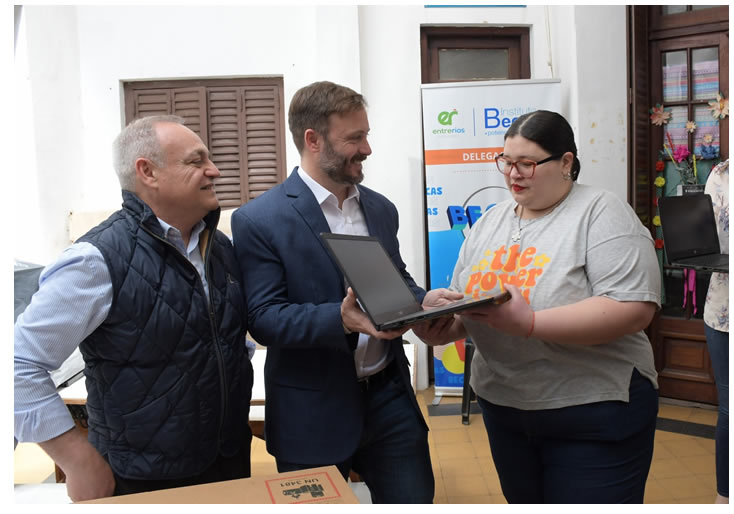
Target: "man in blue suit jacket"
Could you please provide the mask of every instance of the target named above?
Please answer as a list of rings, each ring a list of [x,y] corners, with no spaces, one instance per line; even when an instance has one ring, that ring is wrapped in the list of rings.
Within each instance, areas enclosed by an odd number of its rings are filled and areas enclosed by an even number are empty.
[[[427,429],[410,384],[408,365],[400,337],[406,329],[379,333],[357,305],[351,289],[346,292],[344,278],[318,235],[325,231],[378,237],[423,305],[434,305],[450,295],[443,290],[426,294],[409,275],[399,253],[397,209],[386,197],[359,184],[363,178],[362,161],[372,152],[367,141],[369,126],[363,97],[351,89],[328,82],[317,82],[296,92],[289,109],[289,125],[302,161],[284,183],[239,208],[231,217],[235,250],[240,262],[249,311],[249,329],[254,339],[268,348],[265,367],[266,411],[265,436],[268,452],[275,456],[279,472],[336,464],[346,479],[351,468],[362,476],[376,503],[410,503],[433,502],[434,482],[427,439]]]

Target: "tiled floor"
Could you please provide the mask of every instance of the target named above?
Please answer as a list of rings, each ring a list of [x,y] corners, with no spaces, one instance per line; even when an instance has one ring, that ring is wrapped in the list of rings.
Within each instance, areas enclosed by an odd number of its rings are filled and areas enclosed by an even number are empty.
[[[472,413],[469,425],[462,425],[460,415],[429,416],[428,408],[434,400],[433,387],[419,393],[419,402],[430,428],[429,441],[436,481],[435,503],[451,504],[488,503],[505,503],[493,463],[481,415]],[[699,436],[660,430],[656,432],[654,456],[645,494],[645,503],[712,503],[716,495],[714,464],[714,440],[709,436],[716,421],[716,410],[706,408],[673,405],[662,399],[658,418],[686,422],[682,426],[703,429],[704,435]],[[35,444],[19,444],[15,452],[15,483],[35,483],[53,480],[53,463]],[[277,473],[274,460],[266,451],[263,440],[254,439],[252,450],[252,476]],[[440,405],[460,404],[460,397],[442,397]]]
[[[429,439],[436,481],[435,503],[506,503],[501,491],[497,474],[493,464],[487,437],[480,414],[471,414],[469,425],[463,425],[459,416],[428,416],[428,407],[434,399],[432,388],[419,393],[426,418],[431,429]],[[714,441],[708,434],[704,437],[657,430],[652,464],[645,493],[645,503],[713,503],[716,496],[714,453]],[[716,422],[717,415],[714,409],[672,405],[662,399],[659,410],[659,418],[687,422],[683,426],[697,428],[712,433]],[[460,404],[461,398],[443,397],[440,404]]]

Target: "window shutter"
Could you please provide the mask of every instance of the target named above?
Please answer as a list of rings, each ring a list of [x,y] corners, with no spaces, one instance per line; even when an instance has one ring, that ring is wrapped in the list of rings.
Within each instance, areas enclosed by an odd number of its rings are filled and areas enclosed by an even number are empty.
[[[277,86],[247,86],[243,88],[245,128],[244,140],[245,144],[245,156],[244,163],[247,168],[247,174],[248,180],[246,201],[255,198],[283,180],[280,173],[283,168],[280,146],[282,127],[279,122],[280,118],[279,107],[279,92]]]
[[[240,178],[246,176],[245,165],[241,142],[244,137],[244,131],[240,87],[208,87],[208,111],[209,147],[211,158],[220,171],[221,176],[215,181],[217,194],[222,208],[240,206],[247,197],[247,183]]]
[[[654,229],[652,225],[651,204],[654,193],[652,180],[650,180],[649,163],[653,156],[650,150],[650,122],[649,113],[650,103],[649,94],[650,88],[648,42],[648,6],[628,6],[628,32],[635,43],[628,49],[630,106],[628,115],[630,122],[628,127],[629,135],[628,140],[634,143],[629,146],[629,187],[628,200],[644,225],[654,233]]]
[[[171,89],[143,89],[133,91],[134,105],[133,119],[155,115],[164,115],[171,114]]]
[[[220,170],[221,176],[215,184],[222,207],[234,207],[253,199],[283,180],[281,143],[283,126],[280,122],[280,98],[277,86],[208,87],[209,146],[213,161]]]
[[[205,97],[206,91],[204,87],[196,87],[194,88],[163,88],[135,90],[133,94],[133,99],[134,106],[133,119],[155,115],[167,115],[171,114],[180,116],[185,119],[184,124],[199,135],[203,141],[207,141],[207,129],[205,105]]]
[[[283,97],[283,78],[233,78],[229,79],[178,80],[125,83],[125,116],[128,123],[138,117],[165,114],[173,114],[183,117],[185,125],[197,133],[209,148],[211,159],[219,169],[221,176],[215,181],[217,194],[222,208],[238,207],[285,180]]]
[[[170,113],[184,118],[184,124],[198,135],[206,143],[208,136],[208,128],[206,112],[206,88],[202,87],[195,87],[193,88],[178,88],[171,90],[171,109]]]

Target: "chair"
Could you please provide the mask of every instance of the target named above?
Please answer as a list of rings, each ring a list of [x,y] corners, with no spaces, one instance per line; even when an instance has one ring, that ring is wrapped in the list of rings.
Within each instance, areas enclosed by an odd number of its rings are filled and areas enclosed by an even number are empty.
[[[461,413],[462,417],[462,422],[465,426],[470,424],[471,404],[472,400],[476,397],[470,385],[471,367],[471,363],[474,351],[474,345],[470,338],[466,338],[464,343],[465,349],[465,357],[463,382],[462,403]]]

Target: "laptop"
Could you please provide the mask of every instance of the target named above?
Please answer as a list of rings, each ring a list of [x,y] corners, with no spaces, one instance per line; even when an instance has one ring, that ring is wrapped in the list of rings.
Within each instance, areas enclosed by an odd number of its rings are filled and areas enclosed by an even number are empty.
[[[696,270],[728,273],[728,267],[729,255],[721,253],[711,198],[709,194],[691,194],[679,196],[660,197],[658,203],[666,255],[669,264],[676,267],[691,268]]]
[[[467,298],[438,307],[424,310],[401,274],[378,239],[373,237],[326,233],[322,233],[321,237],[344,275],[348,284],[353,290],[361,306],[377,329],[383,331],[398,328],[482,305],[493,304],[497,305],[508,301],[511,296],[507,292],[493,297]]]

